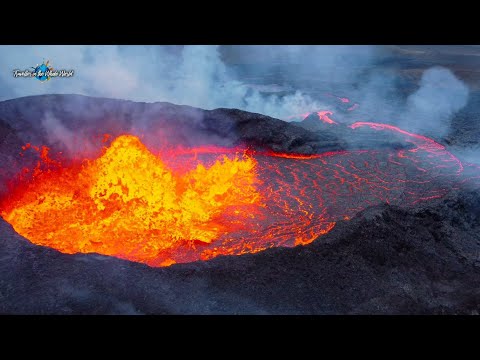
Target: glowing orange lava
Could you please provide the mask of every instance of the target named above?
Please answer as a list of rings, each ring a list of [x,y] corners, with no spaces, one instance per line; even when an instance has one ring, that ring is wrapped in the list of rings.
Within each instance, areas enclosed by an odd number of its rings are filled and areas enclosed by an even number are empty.
[[[336,122],[330,118],[329,119],[329,115],[331,115],[334,113],[331,111],[318,111],[317,114],[319,116],[320,120],[326,123],[331,124],[336,124]]]
[[[310,112],[307,112],[305,113],[294,115],[287,117],[287,120],[297,119],[301,119],[303,120],[311,114]]]
[[[23,151],[35,150],[41,160],[32,168],[26,168],[14,182],[11,191],[0,198],[0,214],[17,232],[36,244],[52,247],[64,253],[93,252],[145,263],[151,266],[166,266],[176,263],[210,259],[220,255],[237,255],[257,252],[271,247],[304,245],[329,232],[338,221],[347,221],[366,207],[382,203],[412,206],[419,202],[442,197],[455,187],[437,184],[449,184],[464,171],[463,164],[441,145],[426,137],[408,132],[391,125],[368,122],[355,122],[348,131],[365,128],[384,132],[403,139],[410,146],[400,149],[334,151],[309,155],[206,146],[194,148],[171,147],[160,150],[147,148],[135,135],[122,135],[113,140],[98,157],[88,158],[80,154],[70,162],[50,159],[48,147],[24,146]],[[332,112],[322,112],[321,121],[340,126],[328,117]],[[103,136],[103,142],[108,144],[109,136]]]
[[[352,111],[358,108],[359,106],[359,104],[355,103],[355,104],[348,108],[347,111]]]
[[[348,103],[350,102],[349,98],[343,97],[338,96],[333,94],[327,93],[326,92],[325,96],[332,97],[333,97],[339,100],[343,103]]]
[[[260,195],[255,187],[258,182],[255,171],[256,161],[248,156],[229,158],[225,156],[207,168],[200,164],[188,172],[181,174],[172,172],[159,157],[154,156],[136,136],[119,136],[98,159],[84,163],[82,167],[62,168],[55,171],[37,172],[34,176],[34,181],[28,184],[17,199],[3,206],[2,215],[20,234],[37,244],[53,247],[65,253],[96,252],[149,263],[157,259],[160,252],[174,247],[184,240],[198,241],[210,243],[224,233],[244,228],[248,217],[260,203]],[[42,158],[47,159],[48,150],[44,148],[41,153]]]
[[[328,116],[333,114],[333,112],[331,111],[325,110],[327,111],[318,111],[316,112],[320,120],[325,123],[330,124],[336,124],[338,123]],[[287,120],[298,119],[306,120],[305,119],[312,113],[308,112],[310,113],[306,113],[294,115],[287,118]]]

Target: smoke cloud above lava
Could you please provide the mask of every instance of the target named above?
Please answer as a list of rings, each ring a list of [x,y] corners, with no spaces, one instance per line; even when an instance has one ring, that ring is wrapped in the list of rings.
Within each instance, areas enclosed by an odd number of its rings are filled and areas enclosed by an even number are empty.
[[[145,102],[169,102],[207,109],[222,108],[234,108],[262,114],[289,121],[297,114],[332,109],[324,94],[328,91],[349,97],[357,120],[389,122],[412,131],[425,131],[431,136],[444,136],[449,132],[451,117],[467,103],[469,88],[448,69],[437,66],[425,70],[415,87],[399,84],[398,74],[388,66],[377,66],[388,61],[390,52],[383,46],[182,46],[0,46],[0,64],[4,70],[0,75],[0,100],[39,94],[71,93],[100,97],[117,98]],[[54,68],[75,69],[73,78],[55,79],[42,83],[30,79],[13,77],[12,69],[27,69],[47,58]],[[54,124],[54,137],[69,140],[69,134]],[[52,121],[47,118],[44,122],[48,132]],[[344,115],[335,113],[333,119]]]
[[[88,153],[97,149],[91,142],[88,136],[79,136],[78,132],[83,131],[80,129],[76,131],[71,130],[59,119],[50,112],[46,112],[42,118],[40,119],[42,127],[46,130],[52,144],[58,144],[67,151],[69,155],[77,153],[81,151]]]
[[[452,116],[467,104],[469,93],[469,88],[448,69],[440,67],[434,67],[425,71],[422,76],[419,89],[408,97],[406,110],[402,117],[401,124],[410,129],[422,132],[428,131],[431,135],[442,136],[447,134],[450,128],[450,121]]]
[[[287,95],[266,94],[237,76],[234,70],[223,61],[220,47],[216,46],[42,46],[35,47],[17,46],[2,46],[0,50],[1,57],[0,64],[5,71],[0,76],[1,91],[0,96],[2,100],[23,96],[58,93],[72,93],[93,96],[125,99],[148,102],[164,101],[209,109],[221,107],[236,108],[282,118],[298,111],[314,111],[322,105],[300,91],[294,91]],[[41,84],[30,79],[14,78],[9,70],[29,68],[43,59],[49,59],[52,65],[59,68],[71,68],[75,70],[75,77],[68,79],[57,79]],[[291,54],[289,58],[301,56],[301,52],[297,49],[286,46],[287,53]],[[337,53],[336,47],[325,49],[321,48],[322,52]],[[330,55],[325,65],[330,68],[334,55]],[[283,47],[277,47],[277,59],[281,54]],[[259,48],[256,52],[269,52]]]

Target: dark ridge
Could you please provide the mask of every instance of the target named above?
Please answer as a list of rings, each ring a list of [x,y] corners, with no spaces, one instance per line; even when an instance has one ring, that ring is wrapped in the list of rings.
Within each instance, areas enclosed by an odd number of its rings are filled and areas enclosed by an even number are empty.
[[[205,110],[162,102],[154,103],[143,103],[114,99],[96,98],[77,95],[38,95],[0,102],[0,115],[24,142],[29,142],[48,145],[56,150],[65,150],[63,145],[53,136],[48,126],[49,121],[53,121],[77,136],[88,139],[95,135],[109,133],[114,136],[131,131],[144,136],[145,143],[158,142],[160,133],[167,134],[169,142],[186,146],[211,145],[226,146],[245,145],[282,152],[291,152],[309,154],[336,150],[353,149],[364,142],[362,138],[357,144],[349,138],[345,138],[344,130],[337,127],[302,128],[302,123],[290,123],[262,115],[234,109],[225,109]],[[391,139],[371,136],[370,147],[388,147]]]

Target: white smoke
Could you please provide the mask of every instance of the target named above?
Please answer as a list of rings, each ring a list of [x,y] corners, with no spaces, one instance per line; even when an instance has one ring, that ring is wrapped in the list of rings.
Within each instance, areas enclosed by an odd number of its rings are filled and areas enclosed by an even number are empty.
[[[75,137],[73,132],[65,127],[62,122],[55,117],[51,113],[47,112],[41,119],[41,123],[44,129],[46,129],[51,138],[53,142],[57,142],[61,143],[66,146],[68,151],[73,153],[75,149],[73,148],[75,141]]]
[[[450,129],[452,116],[466,105],[469,97],[469,90],[468,86],[456,77],[449,69],[441,67],[433,67],[423,72],[420,84],[420,88],[408,97],[406,110],[402,117],[401,124],[411,130],[417,130],[421,132],[426,132],[437,137],[446,135]]]
[[[267,115],[286,120],[293,115],[319,110],[328,109],[322,96],[313,96],[311,92],[332,91],[340,84],[348,95],[361,105],[356,114],[373,117],[374,121],[392,121],[411,130],[427,131],[431,134],[442,136],[448,132],[452,116],[465,105],[468,99],[468,87],[455,77],[448,69],[435,67],[425,71],[420,82],[420,88],[408,97],[406,102],[396,93],[395,84],[397,77],[394,71],[377,71],[373,65],[384,55],[385,48],[370,46],[234,46],[227,47],[207,46],[0,46],[0,100],[31,95],[59,93],[73,93],[91,96],[117,98],[146,102],[158,102],[163,101],[209,109],[222,107],[235,108]],[[13,78],[12,70],[30,68],[43,60],[50,60],[55,69],[75,69],[74,78],[56,79],[42,83],[32,79]],[[253,64],[259,69],[251,76],[264,79],[262,84],[255,83],[256,79],[248,79],[234,65],[238,64]],[[308,88],[309,84],[324,84],[324,89]],[[264,83],[269,76],[273,84]],[[282,68],[278,68],[283,64],[290,64]],[[282,89],[290,90],[282,93]]]
[[[52,144],[58,143],[57,144],[64,148],[68,155],[71,154],[77,154],[80,152],[86,153],[95,152],[97,147],[91,141],[88,137],[83,135],[81,129],[76,131],[71,130],[59,119],[55,117],[52,113],[47,111],[39,120],[43,128],[47,133]]]
[[[92,96],[120,98],[137,101],[150,102],[164,101],[209,109],[223,107],[240,109],[264,114],[285,119],[300,112],[313,111],[323,107],[321,103],[299,90],[288,95],[267,94],[239,79],[235,72],[228,69],[223,60],[218,46],[38,46],[0,46],[0,83],[2,87],[0,94],[0,100],[31,95],[73,93]],[[243,57],[255,62],[258,58],[274,65],[278,60],[297,63],[298,76],[305,76],[302,70],[313,68],[318,76],[325,76],[331,81],[343,81],[355,72],[352,60],[367,63],[373,58],[368,56],[347,57],[347,53],[369,54],[372,50],[368,47],[323,46],[249,46],[236,49]],[[76,72],[73,78],[55,79],[42,83],[31,79],[14,78],[12,73],[14,69],[27,69],[43,61],[49,59],[54,69],[72,69]]]

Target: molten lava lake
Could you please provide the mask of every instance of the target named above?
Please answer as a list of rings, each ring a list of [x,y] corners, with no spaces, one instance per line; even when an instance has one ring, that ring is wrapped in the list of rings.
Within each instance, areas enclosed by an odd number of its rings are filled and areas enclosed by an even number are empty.
[[[35,244],[51,247],[65,253],[98,253],[156,266],[210,259],[220,255],[236,255],[258,252],[271,247],[304,245],[327,233],[341,220],[347,220],[366,207],[382,203],[412,206],[419,202],[444,196],[450,189],[439,187],[437,180],[451,181],[463,172],[462,164],[441,145],[428,138],[407,132],[389,125],[370,123],[354,123],[350,129],[367,127],[375,131],[395,132],[411,145],[409,149],[339,151],[312,155],[285,154],[272,152],[258,152],[237,148],[208,147],[159,151],[147,148],[137,136],[123,135],[113,139],[96,158],[79,157],[68,162],[50,158],[48,147],[36,147],[42,160],[33,168],[27,168],[10,184],[11,190],[0,199],[0,214],[20,234]],[[23,150],[35,148],[28,144]]]

